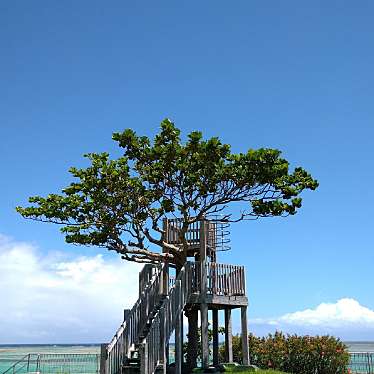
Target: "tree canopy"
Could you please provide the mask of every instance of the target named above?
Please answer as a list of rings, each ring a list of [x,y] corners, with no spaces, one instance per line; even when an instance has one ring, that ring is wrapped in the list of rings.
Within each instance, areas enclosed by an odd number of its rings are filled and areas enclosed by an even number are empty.
[[[161,129],[152,142],[147,136],[139,136],[131,129],[113,134],[113,138],[123,150],[123,156],[112,160],[108,153],[92,153],[84,155],[90,162],[89,167],[80,169],[73,167],[69,170],[75,180],[59,194],[51,194],[45,197],[36,196],[28,198],[32,206],[15,208],[24,218],[58,224],[68,243],[99,246],[118,252],[126,260],[150,263],[166,261],[176,264],[183,264],[186,257],[186,245],[173,245],[166,242],[162,223],[164,218],[181,217],[184,223],[182,237],[191,223],[219,213],[223,221],[232,222],[263,217],[294,215],[301,206],[301,192],[306,189],[315,190],[319,183],[300,166],[289,172],[289,162],[281,157],[281,152],[275,149],[263,148],[236,154],[231,152],[230,145],[224,144],[216,137],[204,140],[200,131],[191,132],[184,143],[180,138],[180,131],[170,120],[166,119],[161,123]],[[231,208],[236,201],[243,208],[238,215]],[[169,251],[162,252],[163,247]]]

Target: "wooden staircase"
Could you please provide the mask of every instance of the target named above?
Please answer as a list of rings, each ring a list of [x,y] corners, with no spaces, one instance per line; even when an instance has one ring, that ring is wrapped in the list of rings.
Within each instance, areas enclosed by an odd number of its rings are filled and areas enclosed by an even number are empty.
[[[183,367],[183,313],[188,312],[189,335],[197,337],[198,312],[200,310],[202,338],[202,364],[205,369],[209,367],[208,324],[208,311],[212,310],[213,320],[213,364],[218,365],[218,310],[225,310],[225,328],[226,362],[232,362],[232,345],[231,310],[235,308],[241,308],[242,336],[247,337],[247,309],[248,301],[246,296],[244,267],[216,263],[216,253],[218,232],[216,224],[205,220],[192,225],[187,237],[190,247],[191,257],[196,261],[187,261],[179,272],[173,283],[169,282],[169,269],[167,265],[145,265],[139,276],[139,297],[132,309],[125,311],[124,320],[109,344],[102,347],[100,374],[153,374],[157,372],[167,373],[169,357],[169,339],[175,331],[175,374],[181,374]],[[176,245],[179,240],[177,234],[181,221],[173,219],[166,222],[169,241]],[[197,349],[195,341],[189,348],[189,370],[196,366]],[[248,365],[248,341],[243,337],[243,363]]]

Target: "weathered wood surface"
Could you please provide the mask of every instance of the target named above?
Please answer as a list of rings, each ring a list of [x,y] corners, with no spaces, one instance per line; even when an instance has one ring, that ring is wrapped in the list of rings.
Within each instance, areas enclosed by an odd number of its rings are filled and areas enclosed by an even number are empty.
[[[105,370],[106,374],[116,374],[120,372],[124,358],[129,356],[131,348],[136,344],[140,343],[142,331],[144,330],[150,314],[153,310],[160,299],[160,289],[162,285],[162,268],[158,267],[153,269],[152,272],[153,276],[148,282],[144,282],[144,287],[138,300],[130,311],[126,310],[124,314],[125,319],[110,342],[107,347],[107,357],[105,365]],[[143,274],[146,279],[149,275],[150,268],[148,267]]]
[[[145,287],[133,308],[127,313],[127,317],[108,346],[107,350],[108,356],[106,363],[106,374],[119,374],[124,357],[128,357],[131,349],[138,343],[145,343],[142,360],[146,360],[141,366],[146,370],[143,374],[153,374],[158,365],[162,365],[165,372],[167,357],[167,345],[172,332],[176,330],[176,351],[177,359],[176,374],[180,374],[182,369],[182,313],[187,303],[200,304],[202,329],[202,342],[203,364],[205,368],[209,365],[208,332],[208,308],[213,306],[220,307],[244,307],[248,305],[248,301],[245,295],[244,267],[240,266],[212,263],[204,261],[198,262],[187,262],[175,280],[168,294],[165,289],[165,284],[169,284],[170,280],[166,280],[162,269],[158,268],[152,270],[153,275],[150,281],[145,281],[149,278],[150,270],[144,271],[142,281]],[[228,361],[232,360],[232,348],[230,353],[232,335],[231,326],[231,310],[226,309],[226,338],[228,345]],[[144,336],[142,335],[150,315],[154,310],[158,311],[149,329]],[[206,246],[200,254],[202,259],[206,258]],[[201,225],[200,237],[204,236],[204,224]],[[159,308],[160,296],[166,297]]]
[[[192,293],[201,293],[201,281],[207,284],[203,287],[207,295],[226,296],[226,297],[235,296],[245,296],[246,292],[245,287],[245,275],[244,266],[240,266],[216,263],[208,262],[196,262],[192,263],[193,274]]]
[[[228,296],[206,295],[205,297],[199,294],[192,294],[189,296],[189,300],[188,304],[200,304],[205,301],[209,306],[212,310],[214,308],[223,309],[227,306],[235,307],[248,306],[248,298],[245,296]]]
[[[218,310],[213,308],[212,313],[212,319],[213,345],[213,365],[216,366],[218,365],[219,361],[218,362],[219,346],[218,326]]]
[[[168,341],[173,331],[175,330],[178,336],[181,332],[182,315],[189,296],[191,280],[191,270],[190,263],[186,263],[178,275],[176,279],[174,287],[170,291],[169,296],[165,299],[154,319],[144,343],[147,347],[147,357],[142,357],[142,360],[147,359],[148,363],[141,366],[148,368],[144,374],[153,374],[155,371],[158,365],[162,364],[166,370],[166,366],[163,361],[166,355],[162,352],[160,352],[159,345],[161,328],[165,327],[164,338]],[[176,339],[176,343],[179,342],[177,347],[176,345],[176,354],[180,358],[181,345],[182,340],[180,336]],[[182,367],[182,361],[181,357],[176,364],[176,374],[180,374]],[[166,329],[165,326],[162,321],[166,321]]]
[[[247,311],[247,307],[241,307],[241,328],[242,346],[243,364],[245,365],[249,365],[249,360],[248,339],[248,328]]]
[[[205,295],[207,294],[207,270],[206,261],[207,253],[206,236],[206,232],[205,221],[201,221],[200,230],[201,245],[200,246],[200,273],[201,277],[200,284],[200,293],[202,296],[202,301],[200,306],[201,322],[201,339],[202,361],[202,368],[209,368],[209,351],[208,328],[208,306],[205,299]],[[196,274],[192,275],[196,277]]]
[[[192,373],[192,369],[197,366],[198,346],[197,348],[198,336],[198,311],[195,307],[188,312],[188,337],[187,360],[187,370]]]
[[[231,309],[227,308],[225,310],[225,356],[226,362],[230,362],[229,363],[233,362],[233,358],[232,337],[232,324]]]
[[[183,219],[177,218],[179,219],[170,219],[165,222],[164,220],[164,229],[166,233],[166,241],[171,244],[178,245],[182,244],[184,240],[190,248],[200,248],[200,246],[203,241],[201,234],[201,226],[204,225],[205,237],[204,241],[211,250],[215,250],[218,244],[217,241],[217,223],[213,221],[203,220],[195,222],[190,223],[186,232],[183,239],[182,234],[182,228],[184,223]]]

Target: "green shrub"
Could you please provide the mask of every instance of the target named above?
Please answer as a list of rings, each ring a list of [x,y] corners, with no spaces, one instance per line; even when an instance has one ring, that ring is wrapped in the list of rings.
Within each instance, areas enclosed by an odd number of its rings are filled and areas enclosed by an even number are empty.
[[[308,336],[286,335],[277,331],[274,335],[271,334],[266,337],[258,338],[251,334],[248,338],[249,344],[250,359],[251,363],[263,369],[273,369],[295,374],[346,374],[349,361],[349,355],[347,351],[347,347],[337,338],[329,336],[318,336],[314,337]],[[241,351],[241,337],[237,335],[233,337],[233,351],[234,361],[241,362],[242,358]],[[224,362],[224,345],[220,350],[220,357]]]

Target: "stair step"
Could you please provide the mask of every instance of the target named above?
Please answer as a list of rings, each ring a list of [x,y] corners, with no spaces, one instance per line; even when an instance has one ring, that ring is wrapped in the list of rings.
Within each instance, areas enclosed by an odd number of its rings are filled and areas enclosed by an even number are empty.
[[[140,358],[130,358],[126,360],[126,364],[130,365],[135,364],[141,363],[140,362]]]
[[[140,373],[140,364],[138,367],[130,366],[123,366],[122,369],[122,373],[125,374],[136,374]]]

